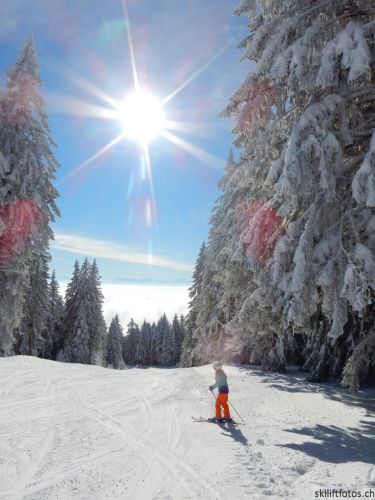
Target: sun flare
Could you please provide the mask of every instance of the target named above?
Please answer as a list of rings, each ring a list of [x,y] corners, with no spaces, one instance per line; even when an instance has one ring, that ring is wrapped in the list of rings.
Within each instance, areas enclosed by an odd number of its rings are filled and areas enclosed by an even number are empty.
[[[129,139],[145,144],[162,135],[166,126],[166,121],[163,110],[162,104],[151,94],[141,90],[138,90],[127,96],[123,101],[119,109],[119,119],[122,125],[124,136]]]
[[[128,94],[123,100],[119,101],[80,75],[69,69],[68,76],[69,80],[77,86],[83,89],[109,106],[104,107],[64,96],[62,100],[60,96],[55,100],[59,111],[70,114],[90,117],[94,116],[115,121],[121,125],[122,130],[115,138],[78,165],[63,178],[61,183],[72,177],[98,159],[124,139],[132,140],[141,146],[142,163],[142,170],[149,181],[151,198],[155,204],[152,177],[152,168],[149,149],[149,143],[156,139],[161,138],[170,142],[212,168],[222,170],[222,160],[171,132],[178,131],[190,133],[196,130],[196,124],[174,121],[167,119],[164,113],[165,106],[218,59],[225,49],[231,45],[232,41],[205,64],[191,75],[168,95],[162,99],[158,99],[153,95],[142,88],[139,81],[127,4],[127,0],[122,0],[124,12],[124,16],[134,87],[133,92]],[[67,72],[65,68],[62,73],[65,77]]]

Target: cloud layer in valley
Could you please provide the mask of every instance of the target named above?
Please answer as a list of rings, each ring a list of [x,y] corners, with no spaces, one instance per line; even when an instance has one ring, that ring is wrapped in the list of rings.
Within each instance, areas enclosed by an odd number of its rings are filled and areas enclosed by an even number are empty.
[[[150,322],[158,320],[164,312],[171,321],[174,315],[186,314],[189,299],[188,294],[188,287],[184,286],[168,286],[104,284],[102,290],[104,297],[103,312],[108,326],[113,317],[118,314],[125,333],[127,325],[132,317],[140,326],[144,319]],[[63,284],[60,289],[63,295],[65,292],[66,284]]]

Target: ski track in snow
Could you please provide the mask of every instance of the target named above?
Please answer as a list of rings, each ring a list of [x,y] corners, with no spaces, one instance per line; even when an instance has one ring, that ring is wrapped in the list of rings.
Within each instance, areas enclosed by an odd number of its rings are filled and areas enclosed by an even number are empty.
[[[119,371],[90,366],[65,364],[28,357],[18,356],[13,358],[0,358],[1,401],[0,414],[0,500],[7,500],[138,500],[168,500],[183,499],[220,500],[304,499],[314,498],[314,490],[321,488],[339,488],[359,490],[375,486],[375,469],[370,450],[364,455],[355,456],[352,441],[338,443],[337,458],[332,451],[327,460],[327,451],[332,449],[331,434],[343,430],[341,440],[359,430],[363,422],[370,428],[374,423],[373,413],[359,397],[350,405],[326,396],[323,388],[307,387],[302,378],[262,374],[256,370],[230,366],[226,368],[231,388],[230,399],[246,421],[245,425],[234,427],[193,422],[191,416],[211,416],[214,412],[214,401],[207,389],[213,378],[212,367],[181,369],[135,369]],[[375,454],[373,432],[364,443]],[[350,458],[340,458],[349,448]],[[368,398],[375,395],[368,389]]]

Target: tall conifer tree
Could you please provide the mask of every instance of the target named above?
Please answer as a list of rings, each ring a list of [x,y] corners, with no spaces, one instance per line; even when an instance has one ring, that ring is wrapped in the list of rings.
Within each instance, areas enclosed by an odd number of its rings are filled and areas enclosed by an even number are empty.
[[[239,350],[249,361],[262,363],[266,368],[279,369],[298,347],[305,366],[314,380],[322,380],[328,376],[343,377],[343,383],[356,387],[374,368],[374,328],[375,254],[374,113],[374,32],[373,11],[367,0],[340,0],[311,2],[267,0],[243,0],[236,12],[249,17],[250,35],[243,41],[244,57],[255,62],[247,78],[230,100],[224,113],[235,118],[235,146],[241,150],[235,168],[227,169],[222,196],[214,213],[207,254],[206,271],[196,318],[196,347],[191,350],[201,362],[220,350],[215,332],[224,325],[226,349]]]
[[[197,324],[197,317],[201,307],[202,295],[201,296],[202,289],[203,277],[205,269],[206,257],[206,245],[203,241],[196,262],[193,274],[193,281],[192,285],[189,289],[189,295],[190,299],[189,306],[189,311],[186,328],[186,334],[183,342],[181,358],[181,362],[182,366],[190,366],[194,364],[193,357],[194,357],[193,350],[198,341],[199,334],[196,334]]]
[[[180,320],[177,315],[178,314],[176,314],[173,319],[172,324],[172,329],[174,334],[176,346],[176,359],[175,361],[176,363],[180,361],[182,346],[183,341],[185,332],[184,329],[184,325],[185,321],[183,315],[180,316]]]
[[[161,366],[171,366],[177,363],[177,347],[176,342],[175,333],[165,314],[164,314],[158,327],[163,331],[162,338],[162,350],[160,362]]]
[[[137,346],[135,358],[136,358],[136,363],[142,365],[149,365],[153,362],[151,361],[152,357],[152,336],[151,325],[145,321],[144,321],[141,327],[140,332],[138,344]]]
[[[95,261],[91,266],[87,257],[80,268],[78,261],[75,264],[72,278],[66,290],[64,324],[63,323],[64,339],[64,347],[63,351],[59,357],[60,360],[102,365],[104,361],[106,349],[106,327],[102,310],[103,297],[102,293],[98,268]]]
[[[113,368],[117,369],[121,369],[125,368],[125,364],[123,358],[122,353],[123,331],[117,314],[112,320],[108,331],[107,348],[107,361]]]
[[[20,333],[20,354],[37,356],[42,354],[45,348],[45,339],[43,335],[46,326],[48,314],[50,289],[49,288],[48,263],[49,256],[45,253],[43,254],[35,254],[30,266],[29,275],[29,280],[25,295],[25,300],[23,310],[23,316],[19,327]]]
[[[132,317],[129,323],[127,330],[127,334],[123,340],[123,357],[126,364],[131,365],[136,365],[136,355],[140,332],[139,331],[139,327],[135,322]]]
[[[106,345],[106,327],[103,314],[103,304],[104,298],[101,289],[101,281],[97,264],[95,259],[89,271],[88,292],[88,306],[89,310],[88,315],[88,325],[90,332],[90,363],[99,365],[103,364]]]
[[[62,330],[64,314],[64,304],[61,296],[59,292],[59,286],[56,277],[55,271],[53,271],[49,285],[49,292],[45,325],[43,336],[43,345],[40,354],[43,357],[49,359],[56,359],[57,353],[63,346],[63,330]]]
[[[27,304],[23,312],[24,300],[28,286],[28,273],[35,275],[37,269],[43,269],[43,261],[48,254],[48,242],[54,236],[49,225],[59,213],[54,200],[58,195],[52,183],[58,165],[52,151],[55,146],[49,131],[47,116],[44,110],[44,102],[38,93],[41,83],[34,42],[30,37],[25,43],[15,64],[9,71],[6,92],[1,95],[0,112],[0,184],[1,188],[0,213],[0,355],[8,355],[12,349],[12,331],[17,328],[23,316],[26,323]],[[42,325],[42,317],[37,321]],[[39,255],[42,262],[37,262]]]

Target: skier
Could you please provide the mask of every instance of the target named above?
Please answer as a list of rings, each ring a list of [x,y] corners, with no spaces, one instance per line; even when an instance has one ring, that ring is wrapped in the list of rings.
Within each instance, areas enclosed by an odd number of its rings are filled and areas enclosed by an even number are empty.
[[[215,371],[215,384],[208,387],[211,392],[217,387],[218,389],[218,395],[216,399],[216,406],[215,404],[216,416],[213,418],[209,421],[216,422],[233,422],[232,418],[231,418],[228,404],[228,400],[229,388],[227,382],[227,377],[224,371],[223,371],[221,362],[216,361],[212,364]],[[224,419],[222,416],[221,407],[223,407],[224,413]]]

